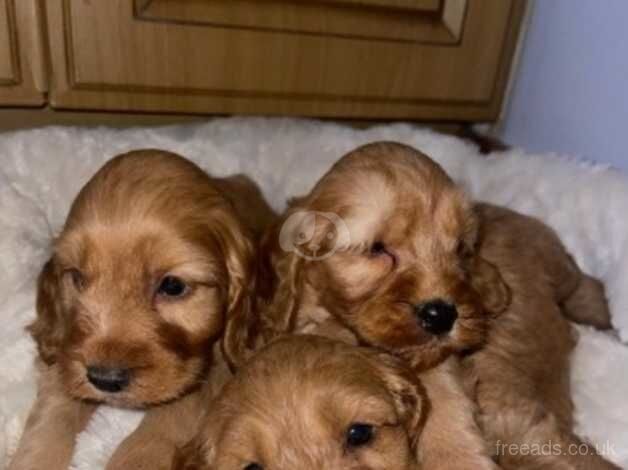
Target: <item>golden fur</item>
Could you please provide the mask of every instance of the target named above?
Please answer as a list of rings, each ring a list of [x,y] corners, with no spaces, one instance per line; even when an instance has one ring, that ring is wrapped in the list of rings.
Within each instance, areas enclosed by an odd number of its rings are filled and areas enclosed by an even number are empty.
[[[464,352],[482,345],[490,318],[502,312],[509,302],[509,290],[494,267],[472,250],[477,237],[478,223],[471,210],[472,205],[438,165],[426,165],[412,153],[400,151],[393,145],[380,144],[364,147],[344,157],[320,180],[309,195],[294,202],[282,220],[266,238],[265,251],[271,253],[271,265],[263,277],[276,277],[275,286],[268,289],[272,296],[270,312],[265,315],[266,327],[283,329],[287,324],[296,320],[298,329],[310,322],[319,323],[320,310],[332,313],[357,334],[361,341],[403,355],[418,371],[433,367],[454,352]],[[279,229],[292,215],[302,211],[316,213],[315,231],[307,245],[318,247],[319,253],[328,251],[332,254],[324,259],[310,261],[294,253],[287,253],[279,247]],[[450,334],[437,336],[425,331],[412,313],[415,304],[435,298],[446,298],[457,306],[458,318]],[[347,225],[349,236],[347,240],[338,239],[331,221],[319,214],[335,214]],[[385,252],[372,252],[377,243],[384,243]],[[301,227],[295,226],[293,237],[298,237]]]
[[[121,155],[107,162],[82,189],[72,206],[65,225],[39,278],[36,321],[29,328],[38,346],[42,372],[39,393],[20,446],[10,469],[65,469],[69,463],[75,438],[97,403],[136,408],[153,407],[138,430],[120,448],[108,468],[127,468],[148,457],[147,468],[157,468],[149,459],[162,464],[159,454],[171,455],[175,444],[190,437],[184,418],[195,414],[199,384],[205,379],[209,369],[225,371],[223,352],[229,357],[229,344],[220,341],[225,330],[231,328],[231,320],[249,309],[253,285],[253,234],[262,232],[263,215],[272,216],[272,212],[253,199],[256,189],[240,177],[224,180],[212,180],[196,165],[175,154],[150,149]],[[129,382],[116,391],[96,385],[90,371],[100,376],[119,370]],[[249,220],[238,204],[238,193],[244,193],[258,214]],[[61,457],[53,461],[48,456],[52,450]],[[242,220],[255,221],[247,228]]]
[[[250,362],[240,369],[212,404],[202,423],[199,434],[178,453],[172,468],[179,470],[242,470],[253,463],[266,470],[418,470],[415,454],[424,419],[424,411],[427,406],[421,384],[414,374],[393,357],[375,350],[357,347],[315,336],[299,335],[281,338],[260,351]],[[359,447],[350,445],[347,439],[348,429],[355,424],[373,425],[373,438]]]
[[[434,382],[424,381],[432,405],[420,451],[425,468],[496,468],[491,456],[506,468],[614,468],[596,455],[585,458],[551,456],[551,463],[495,454],[496,441],[519,444],[555,439],[564,444],[578,440],[571,434],[571,406],[567,364],[575,338],[564,315],[583,322],[608,328],[609,316],[601,283],[581,273],[552,230],[533,219],[502,208],[472,203],[435,162],[412,148],[394,143],[377,143],[358,148],[337,162],[306,197],[295,200],[281,222],[265,238],[267,258],[260,268],[266,283],[259,287],[266,304],[259,327],[248,332],[253,337],[259,329],[263,340],[285,331],[308,332],[332,318],[355,334],[360,343],[377,347],[402,357],[418,372],[429,370],[437,377]],[[416,318],[418,308],[435,300],[458,310],[450,330],[435,334]],[[476,405],[479,409],[481,431],[475,423]],[[454,363],[462,357],[462,372]],[[346,228],[334,221],[340,218]]]
[[[496,265],[512,293],[511,305],[490,327],[485,347],[462,360],[462,365],[470,393],[480,408],[479,421],[496,459],[503,468],[524,469],[606,469],[617,468],[596,454],[593,448],[571,456],[571,451],[582,444],[581,449],[587,447],[573,432],[569,371],[570,354],[576,342],[576,335],[565,316],[608,329],[610,319],[602,285],[596,280],[583,274],[569,255],[554,232],[538,220],[495,206],[480,205],[475,208],[482,227],[477,249],[488,261]],[[556,445],[563,454],[524,455],[523,446],[537,446],[549,443]],[[514,453],[502,444],[516,444]]]

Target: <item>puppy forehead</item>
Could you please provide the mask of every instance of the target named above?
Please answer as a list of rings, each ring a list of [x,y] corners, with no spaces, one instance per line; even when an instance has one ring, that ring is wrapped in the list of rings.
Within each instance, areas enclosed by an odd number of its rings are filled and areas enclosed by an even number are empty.
[[[271,456],[275,453],[284,452],[286,448],[319,445],[341,446],[348,427],[355,422],[375,425],[396,424],[397,416],[392,397],[386,388],[376,382],[364,381],[358,384],[343,384],[339,382],[302,382],[298,385],[292,384],[291,389],[284,386],[280,389],[269,387],[256,393],[257,399],[251,399],[239,411],[230,424],[227,440],[239,439],[242,444],[256,452]]]
[[[326,397],[319,399],[313,408],[318,417],[330,425],[330,432],[343,434],[351,423],[363,423],[377,425],[390,424],[397,420],[396,411],[390,391],[384,385],[379,382],[377,377],[370,377],[370,382],[366,380],[351,384],[342,384],[332,385]]]
[[[121,224],[106,226],[98,224],[87,224],[63,234],[55,245],[55,251],[63,263],[73,267],[91,268],[95,270],[108,268],[119,269],[125,266],[145,269],[151,271],[177,269],[191,271],[205,270],[219,266],[217,249],[213,249],[209,239],[208,244],[204,246],[187,239],[165,224],[139,223],[135,224]]]
[[[293,416],[303,423],[317,423],[335,432],[339,422],[343,427],[355,420],[362,420],[380,422],[391,419],[395,412],[392,396],[384,382],[380,372],[369,358],[356,354],[338,354],[334,357],[324,357],[320,359],[303,357],[299,361],[299,353],[295,352],[293,364],[265,371],[261,369],[246,386],[244,393],[249,395],[249,403],[254,404],[255,414],[260,413],[264,415],[264,420],[277,419],[288,424]],[[283,406],[277,407],[280,402]]]
[[[377,172],[367,171],[355,176],[347,187],[347,193],[343,196],[344,203],[349,208],[344,215],[352,238],[358,240],[366,240],[379,230],[386,221],[399,206],[399,195],[391,181],[384,175]]]
[[[273,461],[288,449],[306,453],[314,447],[342,449],[347,429],[353,422],[370,423],[376,425],[396,423],[398,418],[392,394],[382,376],[381,365],[370,351],[316,337],[297,335],[276,342],[246,365],[224,389],[214,410],[220,410],[230,418],[222,424],[222,452],[231,451],[243,458],[263,458]]]
[[[461,190],[454,186],[441,188],[435,192],[429,203],[429,209],[422,212],[415,212],[413,215],[413,225],[412,229],[416,232],[421,232],[433,237],[453,237],[458,238],[467,230],[472,218],[469,201]]]
[[[458,236],[466,222],[468,204],[463,194],[444,173],[421,172],[412,166],[405,164],[392,163],[375,167],[358,168],[351,172],[344,172],[331,178],[323,185],[318,188],[313,207],[336,213],[348,227],[352,245],[372,242],[374,237],[386,235],[387,239],[396,238],[403,239],[418,233],[451,236]]]

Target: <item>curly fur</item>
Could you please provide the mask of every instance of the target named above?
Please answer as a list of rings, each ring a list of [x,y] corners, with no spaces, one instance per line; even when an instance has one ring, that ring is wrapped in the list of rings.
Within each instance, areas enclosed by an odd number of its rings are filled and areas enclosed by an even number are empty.
[[[317,336],[298,335],[280,338],[262,350],[235,375],[212,404],[202,422],[199,434],[189,443],[178,451],[172,466],[178,470],[200,470],[205,469],[240,470],[253,463],[269,469],[330,470],[417,470],[416,449],[424,423],[425,411],[429,407],[422,384],[410,370],[394,357],[370,349],[356,347]],[[374,438],[365,446],[352,448],[346,444],[347,429],[354,423],[370,424],[374,429]]]
[[[87,403],[103,403],[123,407],[142,408],[167,403],[150,411],[139,429],[121,446],[108,468],[130,468],[135,460],[159,461],[174,450],[174,444],[189,435],[186,419],[195,419],[197,391],[210,370],[223,370],[223,356],[230,357],[230,343],[221,341],[224,332],[234,328],[229,323],[249,314],[254,278],[252,269],[254,234],[261,232],[264,211],[243,222],[238,193],[246,194],[251,208],[264,206],[250,197],[256,190],[246,188],[241,179],[213,180],[194,164],[175,154],[154,150],[142,150],[118,156],[105,164],[81,190],[70,210],[64,229],[54,244],[53,254],[42,270],[38,281],[37,320],[28,328],[36,342],[44,366],[37,402],[10,470],[41,468],[58,469],[67,468],[75,436],[85,424],[69,417]],[[131,381],[126,389],[113,394],[94,387],[86,377],[89,366],[120,367],[131,371]],[[175,276],[185,282],[186,290],[179,297],[164,297],[157,288],[166,276]],[[64,447],[63,458],[53,462],[39,457],[57,446]],[[63,401],[68,417],[46,411],[52,401]],[[59,420],[71,422],[62,432],[69,437],[65,445],[58,445]],[[31,452],[33,440],[38,442],[37,452]],[[54,376],[55,388],[47,383]]]
[[[471,202],[436,163],[413,148],[393,143],[375,143],[356,149],[337,162],[307,196],[295,200],[281,221],[265,238],[268,255],[260,270],[271,279],[265,291],[267,307],[261,319],[267,339],[284,330],[306,332],[330,318],[352,331],[360,342],[389,351],[405,359],[418,373],[436,366],[441,379],[432,392],[434,410],[427,423],[433,430],[425,433],[423,463],[430,468],[494,468],[492,456],[508,467],[508,457],[492,455],[496,435],[505,442],[528,443],[530,423],[524,419],[507,429],[491,429],[500,419],[497,410],[509,409],[508,415],[529,418],[530,402],[545,413],[548,422],[556,421],[556,427],[549,426],[545,436],[559,438],[571,429],[571,410],[567,362],[574,343],[566,316],[608,328],[610,318],[600,283],[581,273],[554,233],[540,222],[505,209]],[[457,307],[458,318],[449,334],[433,335],[422,329],[411,307],[438,297]],[[279,241],[282,224],[299,211],[316,214],[313,228],[300,252],[284,250]],[[326,213],[336,214],[347,225],[349,236],[341,237]],[[515,335],[504,334],[504,326],[513,322],[525,326]],[[451,356],[464,358],[464,371],[451,370]],[[297,224],[293,227],[295,247],[305,229]],[[613,468],[592,452],[591,460],[601,468]],[[444,378],[450,375],[449,388],[453,393],[441,393]],[[460,462],[449,459],[451,446],[456,447]],[[481,414],[481,430],[474,419],[477,405]],[[329,254],[313,260],[307,255]],[[574,459],[583,468],[587,461]],[[476,388],[487,393],[483,399]],[[456,430],[453,417],[461,424]],[[468,389],[462,394],[462,381]],[[491,447],[482,444],[485,438]]]

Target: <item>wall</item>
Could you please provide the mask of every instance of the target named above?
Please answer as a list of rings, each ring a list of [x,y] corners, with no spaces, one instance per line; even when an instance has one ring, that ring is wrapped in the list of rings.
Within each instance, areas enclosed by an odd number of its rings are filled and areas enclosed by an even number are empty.
[[[537,0],[533,6],[531,21],[501,135],[507,143],[524,147],[530,151],[563,153],[628,169],[628,0]]]

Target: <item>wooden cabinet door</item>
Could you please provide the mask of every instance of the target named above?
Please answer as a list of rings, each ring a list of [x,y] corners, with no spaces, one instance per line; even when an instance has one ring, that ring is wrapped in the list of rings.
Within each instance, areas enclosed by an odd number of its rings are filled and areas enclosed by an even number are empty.
[[[54,83],[50,97],[53,107],[198,113],[276,114],[363,118],[394,118],[444,120],[490,120],[497,119],[524,6],[522,0],[93,0],[47,0]]]
[[[39,6],[35,0],[0,0],[0,106],[35,106],[42,105],[45,100],[45,87],[44,64],[42,50],[42,35]]]

